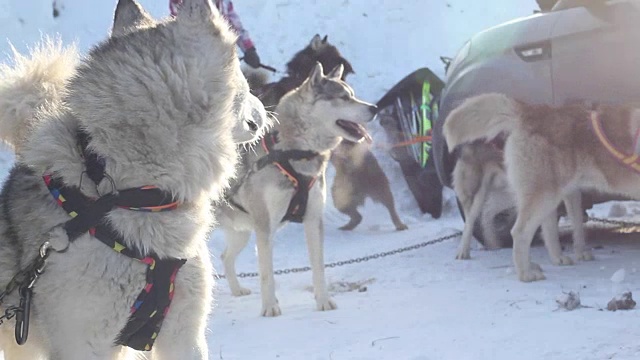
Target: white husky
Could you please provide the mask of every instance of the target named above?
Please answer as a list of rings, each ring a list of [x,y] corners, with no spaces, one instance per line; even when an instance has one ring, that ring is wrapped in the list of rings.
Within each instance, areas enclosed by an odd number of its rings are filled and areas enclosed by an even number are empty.
[[[356,98],[352,89],[341,80],[343,65],[336,67],[328,76],[324,77],[322,66],[318,63],[309,78],[299,87],[283,97],[276,109],[279,122],[271,133],[264,138],[256,153],[244,153],[244,175],[228,195],[229,206],[221,206],[220,222],[224,229],[227,245],[223,258],[226,276],[233,294],[237,296],[249,294],[250,290],[240,287],[235,272],[235,258],[246,245],[252,231],[256,232],[262,301],[262,316],[279,316],[281,312],[275,293],[272,246],[274,234],[288,220],[303,222],[313,275],[313,286],[318,310],[331,310],[336,308],[336,304],[329,296],[325,285],[323,247],[323,212],[326,196],[325,171],[331,151],[344,139],[357,142],[369,137],[362,125],[372,119],[376,107]]]

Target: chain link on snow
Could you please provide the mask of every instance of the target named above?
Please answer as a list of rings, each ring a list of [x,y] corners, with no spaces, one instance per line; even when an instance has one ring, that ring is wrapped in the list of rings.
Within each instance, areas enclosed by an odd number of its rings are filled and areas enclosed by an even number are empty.
[[[457,237],[461,235],[462,231],[458,231],[452,234],[417,244],[396,249],[352,259],[334,262],[325,264],[325,268],[332,268],[359,263],[366,262],[374,259],[378,259],[397,254],[422,248],[440,243]],[[280,275],[285,274],[307,272],[312,270],[307,266],[305,267],[293,268],[278,270],[274,271],[274,275]],[[245,272],[236,274],[240,278],[247,278],[258,277],[260,273],[254,272]],[[226,275],[219,274],[215,277],[219,279],[224,279]]]
[[[325,264],[325,268],[332,268],[359,263],[366,262],[374,259],[378,259],[393,255],[423,248],[428,246],[437,244],[457,237],[461,235],[462,231],[458,231],[452,234],[417,244],[389,251],[374,254],[352,259],[334,262]],[[636,226],[640,227],[640,223],[618,220],[614,220],[603,218],[589,216],[588,221],[598,222],[609,225],[614,225],[624,227],[631,227]],[[295,268],[281,269],[274,271],[274,275],[279,275],[312,271],[309,266]],[[237,274],[237,277],[242,278],[250,278],[259,277],[259,272],[243,272]],[[225,278],[225,274],[219,274],[215,277],[221,280]]]

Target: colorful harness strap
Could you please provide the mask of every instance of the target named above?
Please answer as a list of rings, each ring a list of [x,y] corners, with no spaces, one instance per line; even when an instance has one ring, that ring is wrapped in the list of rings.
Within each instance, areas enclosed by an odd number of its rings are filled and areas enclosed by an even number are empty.
[[[162,322],[168,311],[173,297],[175,277],[179,269],[186,261],[182,259],[159,259],[155,254],[145,255],[137,249],[132,249],[125,246],[123,237],[104,219],[107,212],[112,210],[114,206],[135,211],[167,211],[175,208],[175,202],[158,202],[151,199],[158,196],[155,188],[145,188],[131,189],[120,192],[117,196],[111,195],[94,200],[87,198],[75,187],[67,187],[60,180],[45,174],[44,180],[50,192],[59,205],[73,218],[64,225],[71,242],[87,232],[118,253],[147,264],[146,284],[131,308],[131,315],[125,327],[116,340],[116,344],[130,347],[136,350],[147,351],[151,349],[160,330]],[[139,198],[131,203],[127,197],[121,197],[123,193],[137,193]],[[143,200],[147,193],[151,201],[142,206]]]
[[[633,170],[640,173],[640,165],[638,161],[640,157],[638,154],[627,155],[619,151],[611,142],[606,135],[600,121],[598,113],[595,111],[591,111],[591,123],[593,131],[607,151],[614,157],[623,164],[629,167]],[[638,138],[640,133],[635,134],[635,139],[634,150],[638,145]]]
[[[295,191],[286,213],[281,221],[289,221],[299,223],[303,222],[308,200],[309,191],[316,181],[318,176],[313,177],[300,174],[294,169],[290,162],[293,160],[310,160],[320,155],[315,152],[307,150],[278,150],[273,148],[278,142],[278,132],[272,132],[264,136],[261,141],[261,146],[267,154],[258,160],[256,168],[260,169],[269,164],[275,165],[280,171],[292,184]]]
[[[179,204],[170,195],[154,186],[127,189],[95,199],[87,198],[76,186],[67,186],[58,178],[45,174],[43,178],[45,183],[54,199],[72,218],[63,225],[71,242],[84,234],[88,233],[118,253],[141,262],[147,265],[146,284],[136,299],[130,310],[131,314],[124,328],[115,340],[115,344],[122,345],[141,351],[151,350],[171,303],[174,293],[174,284],[177,273],[186,260],[173,258],[161,259],[156,254],[146,254],[141,250],[125,246],[125,239],[106,219],[106,214],[115,208],[120,208],[134,211],[155,212],[175,210]],[[82,150],[88,174],[93,181],[99,183],[104,176],[104,161],[86,149],[88,136],[79,133],[79,145]]]

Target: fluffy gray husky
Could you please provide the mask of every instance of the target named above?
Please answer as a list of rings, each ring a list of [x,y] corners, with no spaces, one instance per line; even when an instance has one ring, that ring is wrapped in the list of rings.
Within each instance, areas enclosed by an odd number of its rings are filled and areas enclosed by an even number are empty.
[[[274,235],[277,229],[289,221],[303,223],[310,258],[316,304],[318,310],[331,310],[337,308],[326,289],[323,258],[323,213],[326,197],[325,171],[331,151],[344,139],[357,142],[369,137],[362,125],[371,120],[376,111],[376,106],[357,99],[352,89],[341,79],[345,67],[339,65],[325,77],[321,63],[317,63],[311,74],[303,84],[285,95],[276,108],[278,123],[274,125],[274,131],[266,135],[254,152],[247,152],[243,158],[242,175],[227,196],[230,205],[218,207],[221,226],[224,230],[227,247],[222,256],[227,280],[234,296],[246,295],[251,292],[239,285],[235,271],[235,259],[248,242],[251,232],[255,230],[261,283],[262,316],[279,316],[281,312],[275,293],[272,252]]]
[[[208,359],[205,326],[212,303],[213,272],[205,241],[214,220],[211,205],[229,184],[237,162],[236,145],[260,138],[267,121],[263,106],[250,93],[235,51],[235,36],[209,0],[185,0],[176,19],[154,22],[134,0],[119,0],[111,38],[95,47],[84,60],[77,62],[75,51],[48,42],[27,57],[17,56],[15,67],[3,67],[0,76],[0,130],[2,139],[16,147],[18,161],[5,184],[0,199],[0,286],[4,287],[19,270],[27,268],[26,280],[18,278],[18,288],[3,298],[2,311],[21,302],[30,305],[30,333],[25,346],[15,345],[13,322],[1,325],[0,344],[6,359],[59,359],[70,360],[147,358],[158,359]],[[35,277],[39,250],[47,256],[43,272],[30,290],[27,283]],[[27,312],[19,311],[16,317],[22,324]]]

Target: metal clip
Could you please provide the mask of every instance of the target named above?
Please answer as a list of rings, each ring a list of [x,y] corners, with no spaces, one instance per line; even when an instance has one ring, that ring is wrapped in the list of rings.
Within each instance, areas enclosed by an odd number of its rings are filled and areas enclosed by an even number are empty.
[[[28,287],[24,287],[20,289],[20,303],[19,310],[16,310],[15,338],[18,345],[22,345],[26,343],[28,336],[29,331],[30,311],[32,296],[33,292],[32,288]]]
[[[45,241],[41,246],[39,249],[39,254],[42,259],[46,259],[48,257],[50,249],[52,248],[52,246],[49,241]]]
[[[39,254],[41,261],[41,265],[36,268],[35,270],[36,274],[36,278],[44,272],[44,270],[46,262],[45,262],[49,255],[52,248],[52,246],[50,242],[49,241],[45,241],[41,246],[39,250]],[[29,286],[32,287],[33,285]]]
[[[52,248],[52,246],[49,241],[45,241],[39,249],[39,259],[37,259],[33,273],[28,285],[27,286],[28,289],[32,289],[40,275],[44,273],[45,266],[46,264],[46,260],[48,257]]]

